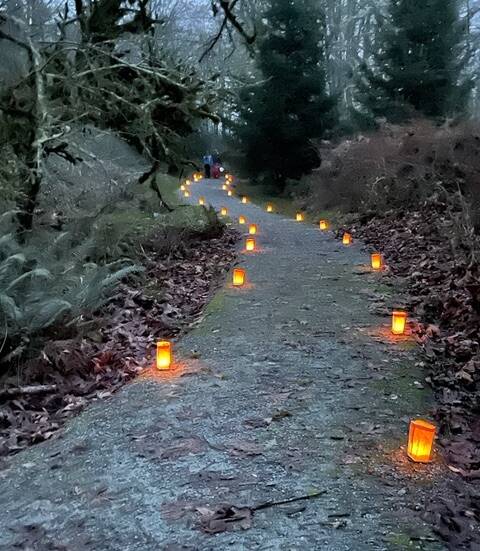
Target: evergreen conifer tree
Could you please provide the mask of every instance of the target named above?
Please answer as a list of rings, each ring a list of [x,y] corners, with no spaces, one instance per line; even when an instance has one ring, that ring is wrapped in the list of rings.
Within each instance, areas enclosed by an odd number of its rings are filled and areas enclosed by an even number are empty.
[[[468,78],[462,80],[462,73],[467,62],[466,47],[466,27],[459,17],[458,0],[390,0],[388,16],[379,31],[378,43],[379,47],[371,66],[364,65],[361,70],[361,78],[359,84],[359,99],[365,109],[375,116],[381,116],[394,121],[400,121],[408,118],[414,111],[433,118],[440,117],[464,111],[472,83]]]
[[[324,64],[324,19],[316,0],[271,0],[271,5],[264,15],[265,33],[259,44],[257,63],[260,75],[259,81],[241,90],[239,103],[240,119],[238,132],[244,147],[247,165],[251,173],[268,175],[278,192],[283,191],[287,178],[297,179],[321,164],[319,154],[311,140],[322,136],[334,121],[334,102],[327,97]]]

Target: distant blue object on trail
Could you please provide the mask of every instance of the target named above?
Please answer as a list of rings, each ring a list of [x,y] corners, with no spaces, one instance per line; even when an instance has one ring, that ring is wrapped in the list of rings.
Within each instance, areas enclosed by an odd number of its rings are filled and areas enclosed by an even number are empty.
[[[211,177],[211,169],[214,163],[214,160],[212,155],[205,155],[203,158],[204,171],[204,175],[207,180]]]

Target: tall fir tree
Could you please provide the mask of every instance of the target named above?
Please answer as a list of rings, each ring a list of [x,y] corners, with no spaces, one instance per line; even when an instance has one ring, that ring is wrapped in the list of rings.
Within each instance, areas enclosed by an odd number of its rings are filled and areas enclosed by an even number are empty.
[[[377,117],[385,117],[389,120],[400,121],[408,118],[416,112],[432,118],[443,117],[465,110],[471,88],[471,80],[462,74],[468,60],[466,27],[459,15],[458,0],[390,0],[388,15],[379,30],[378,39],[378,49],[371,65],[364,64],[361,68],[359,83],[359,101],[367,111]]]
[[[247,166],[251,174],[268,174],[278,193],[283,192],[287,179],[297,179],[320,165],[320,156],[311,139],[321,137],[334,121],[334,102],[326,94],[324,47],[324,19],[322,11],[318,7],[318,0],[271,0],[271,4],[264,15],[265,33],[260,41],[257,62],[259,81],[242,89],[240,93],[238,133],[243,145]]]

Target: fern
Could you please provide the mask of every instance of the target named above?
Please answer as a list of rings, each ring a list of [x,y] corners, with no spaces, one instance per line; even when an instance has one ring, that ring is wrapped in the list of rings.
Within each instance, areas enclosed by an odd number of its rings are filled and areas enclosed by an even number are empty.
[[[18,244],[13,234],[8,232],[7,234],[0,236],[0,258],[5,258],[14,254],[18,251]]]
[[[12,298],[5,294],[0,294],[0,311],[3,312],[7,320],[13,321],[16,324],[20,324],[23,318],[21,309],[20,309]]]
[[[41,279],[53,279],[53,277],[49,270],[42,268],[38,268],[25,273],[20,276],[11,282],[8,286],[6,290],[9,291],[16,287],[27,279],[30,278],[30,279],[34,278]]]
[[[8,267],[10,264],[14,263],[22,265],[25,263],[26,259],[25,255],[22,253],[18,253],[16,254],[9,256],[11,257],[6,258],[3,264]]]
[[[126,264],[129,260],[123,259],[103,265],[90,261],[90,252],[96,248],[95,237],[87,234],[75,245],[70,231],[57,234],[40,228],[26,244],[20,244],[16,239],[13,230],[0,235],[0,321],[5,324],[9,339],[31,338],[42,331],[57,325],[72,327],[84,316],[96,310],[109,301],[118,283],[124,278],[142,271],[141,267]]]
[[[37,308],[27,309],[26,313],[27,315],[27,327],[31,332],[35,332],[39,330],[45,329],[51,326],[58,320],[72,311],[72,305],[66,301],[58,299],[50,299],[40,304]]]
[[[135,266],[127,266],[108,276],[103,279],[102,284],[102,289],[107,290],[118,283],[119,281],[123,279],[128,275],[135,273],[139,273],[145,270],[141,267]]]
[[[24,254],[18,253],[10,256],[3,261],[0,265],[0,290],[8,286],[14,278],[18,276],[26,262],[26,258]]]

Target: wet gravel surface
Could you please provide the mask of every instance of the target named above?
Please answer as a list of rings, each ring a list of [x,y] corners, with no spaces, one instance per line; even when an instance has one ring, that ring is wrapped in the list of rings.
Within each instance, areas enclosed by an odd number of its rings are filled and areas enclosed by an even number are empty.
[[[436,493],[435,481],[444,474],[442,465],[415,466],[406,460],[404,448],[409,418],[427,414],[431,405],[413,343],[408,339],[393,340],[388,331],[388,318],[373,314],[394,306],[391,289],[384,287],[380,274],[370,273],[366,266],[368,258],[358,243],[346,248],[330,234],[228,197],[214,180],[193,185],[192,203],[202,194],[216,208],[228,206],[233,223],[241,213],[259,226],[258,253],[240,253],[240,263],[249,273],[246,288],[233,288],[229,280],[213,299],[202,321],[175,347],[177,365],[171,374],[158,374],[153,369],[108,400],[95,403],[69,424],[62,436],[32,448],[10,459],[0,472],[0,549],[136,550],[348,550],[443,549],[421,518],[426,504]],[[199,529],[201,516],[223,504],[251,507],[304,496],[302,501],[270,507],[254,513],[250,528],[210,535]]]

